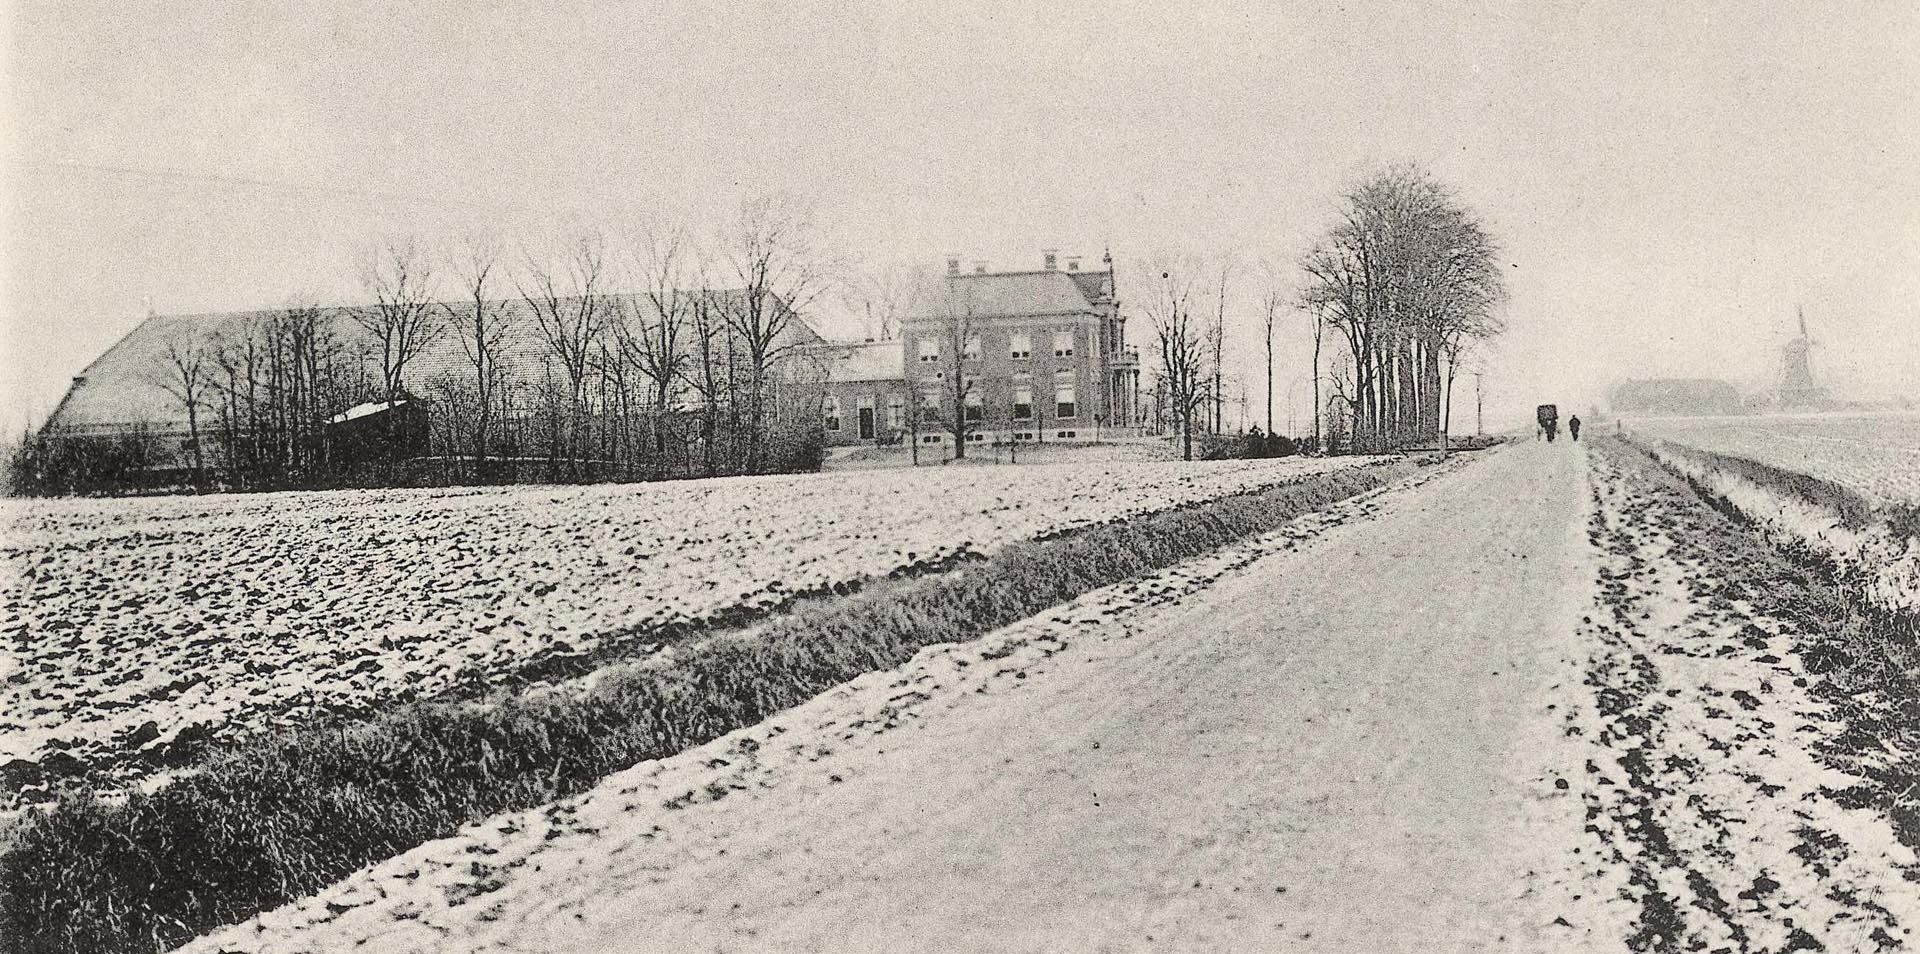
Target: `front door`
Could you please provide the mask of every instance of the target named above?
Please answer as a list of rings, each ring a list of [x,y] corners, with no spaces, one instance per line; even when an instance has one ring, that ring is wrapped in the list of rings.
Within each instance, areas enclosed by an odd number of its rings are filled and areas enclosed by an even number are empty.
[[[858,428],[859,438],[863,440],[870,440],[875,438],[875,410],[871,407],[861,407],[858,411]]]

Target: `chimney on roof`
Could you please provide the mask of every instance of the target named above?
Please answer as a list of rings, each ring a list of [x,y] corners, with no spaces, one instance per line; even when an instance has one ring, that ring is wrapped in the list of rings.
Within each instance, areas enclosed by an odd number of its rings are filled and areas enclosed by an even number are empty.
[[[988,263],[984,260],[975,260],[973,263],[974,274],[979,275],[987,274]]]
[[[1057,267],[1057,263],[1058,253],[1056,249],[1043,249],[1043,268],[1047,271],[1054,271]]]
[[[1066,260],[1066,270],[1069,272],[1078,272],[1081,267],[1081,256],[1076,255],[1072,256],[1068,256]]]
[[[961,260],[959,256],[955,255],[949,255],[947,259],[947,271],[948,275],[959,275],[961,270]]]

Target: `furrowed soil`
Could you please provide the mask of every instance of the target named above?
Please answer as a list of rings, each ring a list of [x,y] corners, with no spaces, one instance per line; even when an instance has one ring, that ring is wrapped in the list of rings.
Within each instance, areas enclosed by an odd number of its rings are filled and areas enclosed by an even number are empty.
[[[1770,603],[1728,586],[1723,543],[1740,530],[1635,450],[1527,443],[1403,487],[1354,499],[1268,535],[1087,596],[968,644],[941,646],[703,747],[615,775],[584,796],[484,823],[366,870],[316,896],[195,942],[194,951],[404,950],[1045,951],[1874,951],[1912,948],[1920,905],[1914,853],[1897,839],[1843,718],[1804,659],[1808,635]]]

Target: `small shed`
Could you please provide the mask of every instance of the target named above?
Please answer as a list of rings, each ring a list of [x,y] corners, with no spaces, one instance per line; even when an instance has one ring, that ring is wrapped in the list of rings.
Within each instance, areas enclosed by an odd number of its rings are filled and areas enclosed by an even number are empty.
[[[337,464],[347,465],[391,462],[425,454],[428,444],[429,425],[427,411],[423,403],[409,397],[398,397],[392,400],[359,404],[328,419],[325,430],[330,459]]]

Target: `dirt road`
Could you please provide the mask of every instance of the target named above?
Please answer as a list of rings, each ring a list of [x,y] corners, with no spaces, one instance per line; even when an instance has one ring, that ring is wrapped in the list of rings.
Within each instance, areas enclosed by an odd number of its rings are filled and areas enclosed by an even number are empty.
[[[1522,444],[1424,484],[1357,500],[1282,532],[1086,598],[976,643],[930,650],[902,669],[864,678],[779,718],[665,762],[635,767],[573,803],[494,821],[379,866],[320,896],[203,940],[201,950],[423,949],[543,951],[1544,951],[1678,949],[1684,911],[1652,928],[1632,877],[1658,881],[1658,865],[1636,867],[1595,834],[1594,736],[1609,734],[1593,707],[1595,583],[1604,550],[1589,540],[1594,502],[1584,446]]]
[[[1555,634],[1586,574],[1578,559],[1584,487],[1576,454],[1520,451],[1466,470],[1387,506],[1389,513],[1335,530],[1303,551],[1266,557],[1189,604],[1141,621],[1131,640],[1078,652],[1076,646],[1030,690],[942,714],[833,770],[846,780],[768,812],[748,798],[712,815],[669,881],[603,908],[579,938],[596,950],[653,937],[782,950],[1030,950],[1155,948],[1376,951],[1488,949],[1505,934],[1515,950],[1542,950],[1538,935],[1559,913],[1519,905],[1540,833],[1527,824],[1530,804],[1554,791],[1541,772],[1535,701],[1557,677]]]

